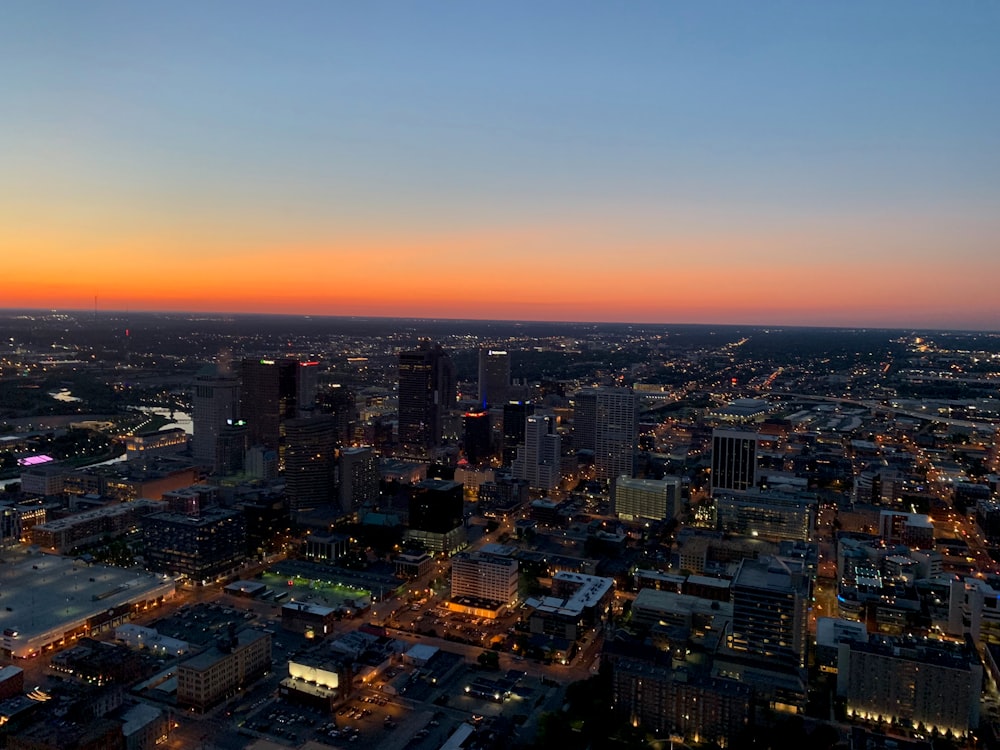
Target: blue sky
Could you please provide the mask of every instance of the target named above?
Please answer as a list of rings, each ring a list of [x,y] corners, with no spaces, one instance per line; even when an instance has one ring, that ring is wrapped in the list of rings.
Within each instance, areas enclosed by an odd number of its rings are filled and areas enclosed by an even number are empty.
[[[456,276],[508,266],[537,277],[555,272],[576,288],[600,288],[583,270],[615,260],[643,268],[642,278],[706,287],[703,297],[599,309],[552,284],[550,305],[514,307],[508,317],[574,317],[585,311],[609,319],[703,320],[715,310],[735,321],[1000,326],[1000,303],[988,298],[1000,264],[1000,43],[1000,5],[932,2],[748,3],[173,2],[168,4],[10,2],[0,25],[5,166],[0,182],[0,244],[64,258],[69,275],[57,286],[36,284],[39,306],[63,306],[93,293],[73,287],[85,261],[107,273],[132,257],[225,261],[301,253],[301,266],[342,267],[352,289],[363,279],[361,264],[399,268],[382,293],[373,284],[364,313],[381,310],[376,299],[445,269]],[[429,282],[428,296],[409,295],[415,314],[495,317],[497,311]],[[331,273],[305,295],[319,312],[344,312],[359,300]],[[813,296],[766,307],[737,292],[748,280],[770,299],[797,276],[818,284]],[[887,300],[875,285],[848,289],[851,277],[909,267]],[[200,286],[185,298],[148,297],[148,305],[211,307],[212,292]],[[27,296],[38,269],[14,267]],[[128,280],[110,275],[107,294],[120,296]],[[619,268],[607,281],[627,285],[631,276]],[[269,282],[268,276],[245,277],[247,290]],[[530,287],[535,298],[548,293],[540,278]],[[253,306],[252,295],[223,306]],[[839,275],[824,285],[833,258]]]

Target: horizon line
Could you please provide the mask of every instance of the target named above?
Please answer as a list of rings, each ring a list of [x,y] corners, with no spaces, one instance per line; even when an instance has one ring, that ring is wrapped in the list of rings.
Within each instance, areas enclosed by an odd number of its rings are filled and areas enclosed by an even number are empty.
[[[430,323],[460,323],[464,322],[545,325],[583,325],[672,327],[780,329],[874,331],[902,331],[954,333],[1000,334],[1000,329],[980,328],[947,328],[907,326],[839,324],[752,323],[736,323],[621,321],[577,320],[556,320],[459,317],[421,317],[378,315],[359,315],[319,313],[265,312],[193,310],[110,309],[56,308],[0,307],[0,314],[15,313],[70,314],[84,315],[96,318],[100,315],[152,315],[182,317],[187,316],[236,317],[264,317],[310,319],[332,319],[362,321],[406,321]]]

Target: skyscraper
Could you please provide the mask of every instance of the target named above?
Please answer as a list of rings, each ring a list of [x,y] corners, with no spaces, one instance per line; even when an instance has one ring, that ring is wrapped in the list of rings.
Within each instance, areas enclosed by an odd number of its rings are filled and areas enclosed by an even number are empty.
[[[474,465],[488,460],[492,457],[491,444],[491,435],[490,414],[487,410],[466,412],[463,421],[463,449],[468,463]]]
[[[574,448],[594,451],[595,476],[600,479],[610,480],[633,475],[638,433],[638,398],[632,390],[623,388],[595,388],[578,392],[574,398]]]
[[[197,461],[210,467],[212,471],[220,470],[226,462],[223,436],[227,427],[232,425],[239,417],[240,403],[240,383],[238,379],[230,375],[216,374],[196,378],[193,388],[192,401],[193,436],[192,443],[193,458]]]
[[[518,447],[524,444],[526,418],[534,412],[534,405],[524,401],[508,401],[503,407],[503,424],[502,457],[503,465],[510,466],[516,458]]]
[[[484,408],[491,406],[498,406],[507,400],[510,386],[511,372],[510,354],[506,351],[487,348],[480,348],[479,353],[478,384],[478,398],[480,405]]]
[[[292,513],[319,507],[329,503],[334,499],[337,438],[336,421],[330,414],[315,417],[291,419],[284,422],[285,438],[285,470],[286,496]]]
[[[613,512],[622,518],[628,520],[643,519],[662,520],[677,517],[681,510],[681,481],[679,477],[665,477],[661,480],[632,478],[627,476],[620,476],[615,486]]]
[[[556,431],[556,416],[550,413],[539,413],[526,417],[524,446],[519,447],[517,457],[513,463],[512,472],[515,478],[525,480],[532,489],[551,490],[558,488],[561,479],[561,437]]]
[[[801,560],[773,557],[756,560],[743,559],[732,584],[733,620],[728,639],[728,647],[777,666],[803,668],[807,665],[809,579]]]
[[[348,514],[364,504],[375,504],[379,497],[379,479],[378,460],[370,447],[343,448],[339,461],[339,471],[338,494],[341,510]]]
[[[714,429],[712,441],[711,488],[713,496],[720,490],[743,492],[755,486],[757,478],[757,447],[758,437],[756,433],[738,430]]]
[[[317,362],[304,362],[288,358],[279,360],[265,359],[244,359],[241,366],[242,392],[241,415],[247,424],[249,444],[281,449],[282,422],[305,415],[315,402],[316,390]]]
[[[431,345],[424,341],[419,349],[400,352],[398,362],[399,440],[405,449],[423,452],[440,444],[442,437],[443,415],[455,404],[456,386],[453,366],[450,356],[439,344]]]

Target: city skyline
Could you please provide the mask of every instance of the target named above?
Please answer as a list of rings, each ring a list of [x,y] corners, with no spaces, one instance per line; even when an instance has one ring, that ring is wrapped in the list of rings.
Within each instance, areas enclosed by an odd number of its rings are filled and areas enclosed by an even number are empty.
[[[5,247],[5,307],[480,319],[1000,330],[998,229],[1000,134],[1000,60],[994,49],[1000,10],[991,5],[945,6],[931,3],[710,5],[638,3],[624,10],[598,3],[506,4],[348,4],[178,3],[156,9],[106,1],[81,5],[42,2],[11,5],[0,33],[0,57],[9,83],[0,136],[8,147],[0,187],[0,246]]]

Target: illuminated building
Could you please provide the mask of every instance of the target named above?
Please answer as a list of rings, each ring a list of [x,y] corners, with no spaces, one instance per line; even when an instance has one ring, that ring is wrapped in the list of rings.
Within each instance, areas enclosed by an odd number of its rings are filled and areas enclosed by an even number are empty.
[[[487,410],[465,412],[463,423],[463,446],[466,458],[469,463],[475,465],[489,460],[492,456],[491,445],[491,435],[490,416]]]
[[[524,445],[518,449],[517,457],[512,466],[512,472],[515,478],[526,481],[531,489],[552,490],[559,486],[561,479],[561,437],[556,431],[556,417],[550,413],[537,413],[526,418]]]
[[[279,450],[279,464],[283,463],[281,453],[282,426],[285,421],[307,415],[315,403],[318,363],[285,358],[277,360],[267,359],[244,359],[241,365],[242,393],[240,415],[247,425],[249,445],[260,445]]]
[[[814,533],[817,504],[815,495],[804,493],[792,493],[752,488],[743,493],[720,490],[714,498],[718,529],[724,533],[737,534],[773,541],[791,540],[810,541]]]
[[[120,537],[138,529],[142,517],[165,509],[166,502],[140,499],[131,502],[114,504],[38,524],[31,528],[30,535],[32,543],[57,554],[66,554],[76,547],[94,543],[107,539]]]
[[[177,513],[157,513],[143,517],[143,540],[147,566],[152,570],[183,575],[195,581],[210,581],[239,567],[246,556],[246,522],[241,512],[222,508],[211,508],[193,516]]]
[[[662,480],[646,479],[636,479],[623,475],[616,482],[613,497],[613,512],[623,519],[628,520],[644,519],[655,520],[663,520],[677,517],[681,510],[681,483],[679,477],[666,477]]]
[[[516,603],[518,596],[518,561],[512,557],[480,551],[458,553],[451,560],[451,600],[449,608],[459,611],[483,612],[488,617],[495,617]]]
[[[464,497],[463,486],[458,482],[434,479],[428,479],[418,483],[410,488],[408,528],[404,532],[404,539],[421,543],[428,551],[437,552],[453,553],[465,545],[466,541],[463,512],[464,508]]]
[[[524,442],[527,417],[534,413],[534,405],[524,401],[509,401],[503,405],[503,422],[502,461],[504,466],[510,466],[517,457],[517,450]]]
[[[341,451],[339,459],[339,473],[338,494],[341,510],[346,513],[350,513],[360,507],[377,503],[379,496],[379,471],[378,460],[370,446],[369,447],[346,448]]]
[[[155,432],[127,436],[125,440],[126,452],[126,461],[141,461],[155,454],[172,453],[185,451],[189,443],[187,434],[181,427]]]
[[[399,440],[405,449],[421,453],[440,444],[442,437],[444,413],[455,403],[456,389],[454,370],[450,356],[439,344],[431,345],[425,341],[419,349],[408,351],[401,351],[398,356],[398,418]]]
[[[801,561],[777,557],[743,560],[732,584],[733,623],[728,638],[728,646],[735,651],[742,652],[766,663],[801,668],[806,667],[808,638],[807,630],[810,583]]]
[[[638,432],[638,398],[632,390],[623,388],[596,388],[580,391],[574,395],[574,448],[578,450],[593,450],[595,474],[597,478],[611,481],[623,476],[633,476]]]
[[[506,351],[483,348],[479,350],[478,387],[478,402],[484,409],[488,407],[502,404],[507,400],[510,386],[511,370],[510,354]]]
[[[715,743],[724,748],[748,723],[753,709],[753,691],[751,687],[731,679],[712,677],[687,669],[673,669],[669,654],[647,647],[627,645],[615,642],[605,645],[605,657],[611,669],[613,707],[627,715],[633,725],[641,725],[660,736],[681,737],[693,743]]]
[[[838,647],[837,674],[837,693],[845,699],[848,717],[902,723],[917,731],[966,736],[978,727],[980,701],[983,682],[983,667],[970,642],[956,643],[923,639],[898,638],[876,635],[865,641],[842,642]]]
[[[285,473],[286,495],[290,511],[294,513],[328,505],[335,498],[335,482],[337,442],[336,423],[333,417],[328,415],[318,415],[311,418],[291,419],[284,422],[285,442]]]
[[[718,429],[713,431],[712,442],[711,489],[713,496],[719,491],[743,492],[756,486],[758,468],[757,453],[758,437],[756,433],[736,430]]]
[[[192,420],[193,424],[192,453],[194,459],[214,472],[225,464],[222,455],[221,440],[224,429],[239,419],[240,413],[240,382],[235,376],[213,375],[196,378],[193,388],[192,399]]]
[[[247,629],[235,634],[202,652],[180,663],[177,667],[177,705],[203,711],[265,674],[271,668],[271,635],[262,631]]]

